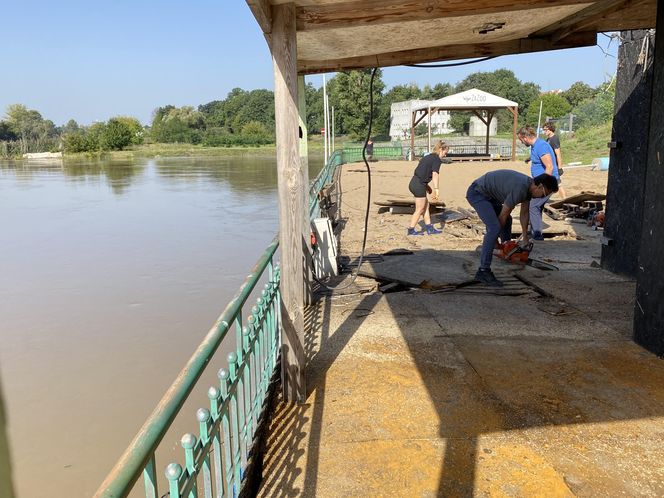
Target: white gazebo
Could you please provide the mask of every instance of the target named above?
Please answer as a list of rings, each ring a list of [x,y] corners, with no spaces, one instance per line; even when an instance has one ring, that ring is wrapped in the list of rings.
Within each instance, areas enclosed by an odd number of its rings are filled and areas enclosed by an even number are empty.
[[[471,89],[436,100],[425,105],[413,108],[411,115],[411,159],[414,158],[415,137],[414,129],[424,118],[428,116],[428,147],[431,151],[431,115],[441,111],[466,111],[473,112],[486,126],[486,154],[489,154],[490,123],[496,111],[504,108],[509,109],[513,116],[513,128],[512,161],[516,158],[516,141],[518,106],[516,102],[476,89]]]

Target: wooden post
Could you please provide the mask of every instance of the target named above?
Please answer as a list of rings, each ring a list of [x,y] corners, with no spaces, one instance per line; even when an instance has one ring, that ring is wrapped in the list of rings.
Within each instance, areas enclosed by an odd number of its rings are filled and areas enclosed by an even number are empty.
[[[495,113],[491,110],[487,110],[486,129],[486,145],[485,152],[488,156],[489,153],[490,135],[490,124],[494,114]]]
[[[304,402],[306,398],[304,339],[304,297],[303,288],[305,263],[302,256],[307,244],[303,243],[303,222],[306,209],[304,202],[307,186],[303,181],[309,176],[304,171],[300,157],[298,97],[298,81],[296,65],[296,20],[294,3],[273,6],[272,47],[275,87],[275,111],[280,228],[279,233],[281,257],[282,337],[282,378],[285,400],[290,401]]]
[[[428,111],[428,152],[430,153],[432,149],[431,144],[432,133],[431,126],[431,108],[429,108]]]
[[[415,158],[414,150],[415,144],[415,111],[411,111],[411,146],[410,151],[409,160],[414,160]]]
[[[313,281],[311,277],[313,273],[313,266],[311,254],[311,240],[309,235],[311,230],[309,215],[309,197],[308,146],[308,134],[306,116],[306,106],[305,79],[304,75],[298,75],[298,100],[299,122],[299,146],[300,162],[302,175],[303,195],[304,193],[303,203],[304,209],[302,210],[303,220],[303,244],[305,268],[303,278],[304,305],[307,306],[311,304],[312,300],[312,287]]]
[[[517,112],[515,107],[511,107],[509,108],[513,115],[513,133],[512,154],[512,158],[511,156],[512,161],[516,160],[516,146],[517,124],[518,126],[517,117]]]

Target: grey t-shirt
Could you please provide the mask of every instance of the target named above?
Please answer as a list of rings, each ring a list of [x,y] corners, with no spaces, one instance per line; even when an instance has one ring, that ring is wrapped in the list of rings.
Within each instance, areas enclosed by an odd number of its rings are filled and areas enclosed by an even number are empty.
[[[554,154],[556,149],[560,149],[560,141],[558,136],[554,134],[551,137],[547,138],[547,141],[554,151]],[[562,165],[557,165],[560,166]]]
[[[507,206],[512,209],[518,204],[530,199],[529,187],[532,181],[530,177],[524,174],[511,170],[502,169],[489,172],[476,180],[477,189],[486,196]]]

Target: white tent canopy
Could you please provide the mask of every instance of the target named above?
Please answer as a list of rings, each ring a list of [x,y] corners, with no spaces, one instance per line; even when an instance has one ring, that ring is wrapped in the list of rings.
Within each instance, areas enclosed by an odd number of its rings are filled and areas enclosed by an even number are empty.
[[[413,106],[411,124],[411,151],[414,151],[414,129],[425,117],[429,116],[429,150],[431,150],[431,114],[444,110],[471,111],[487,126],[486,143],[486,154],[489,150],[489,138],[490,124],[496,110],[506,108],[513,114],[513,132],[512,159],[515,160],[516,148],[516,134],[518,103],[489,93],[478,89],[473,88],[468,90],[417,106]]]
[[[472,89],[442,98],[414,108],[414,110],[426,110],[430,109],[451,110],[474,110],[497,109],[513,107],[518,107],[518,103],[512,101],[477,89]]]

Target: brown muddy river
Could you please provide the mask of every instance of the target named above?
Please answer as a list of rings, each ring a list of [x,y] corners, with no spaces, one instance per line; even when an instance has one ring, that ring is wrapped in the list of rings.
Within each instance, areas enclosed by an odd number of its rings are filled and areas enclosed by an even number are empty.
[[[0,163],[0,376],[7,415],[15,488],[19,498],[91,496],[277,232],[278,223],[275,158],[271,157],[234,156],[230,157],[141,159],[121,162],[95,161],[68,163]],[[177,450],[180,433],[164,438],[165,449]],[[310,160],[310,178],[314,177],[323,162],[317,157]],[[193,408],[185,425],[196,428]],[[159,476],[168,462],[157,460]],[[202,386],[198,397],[204,400],[207,386]]]

